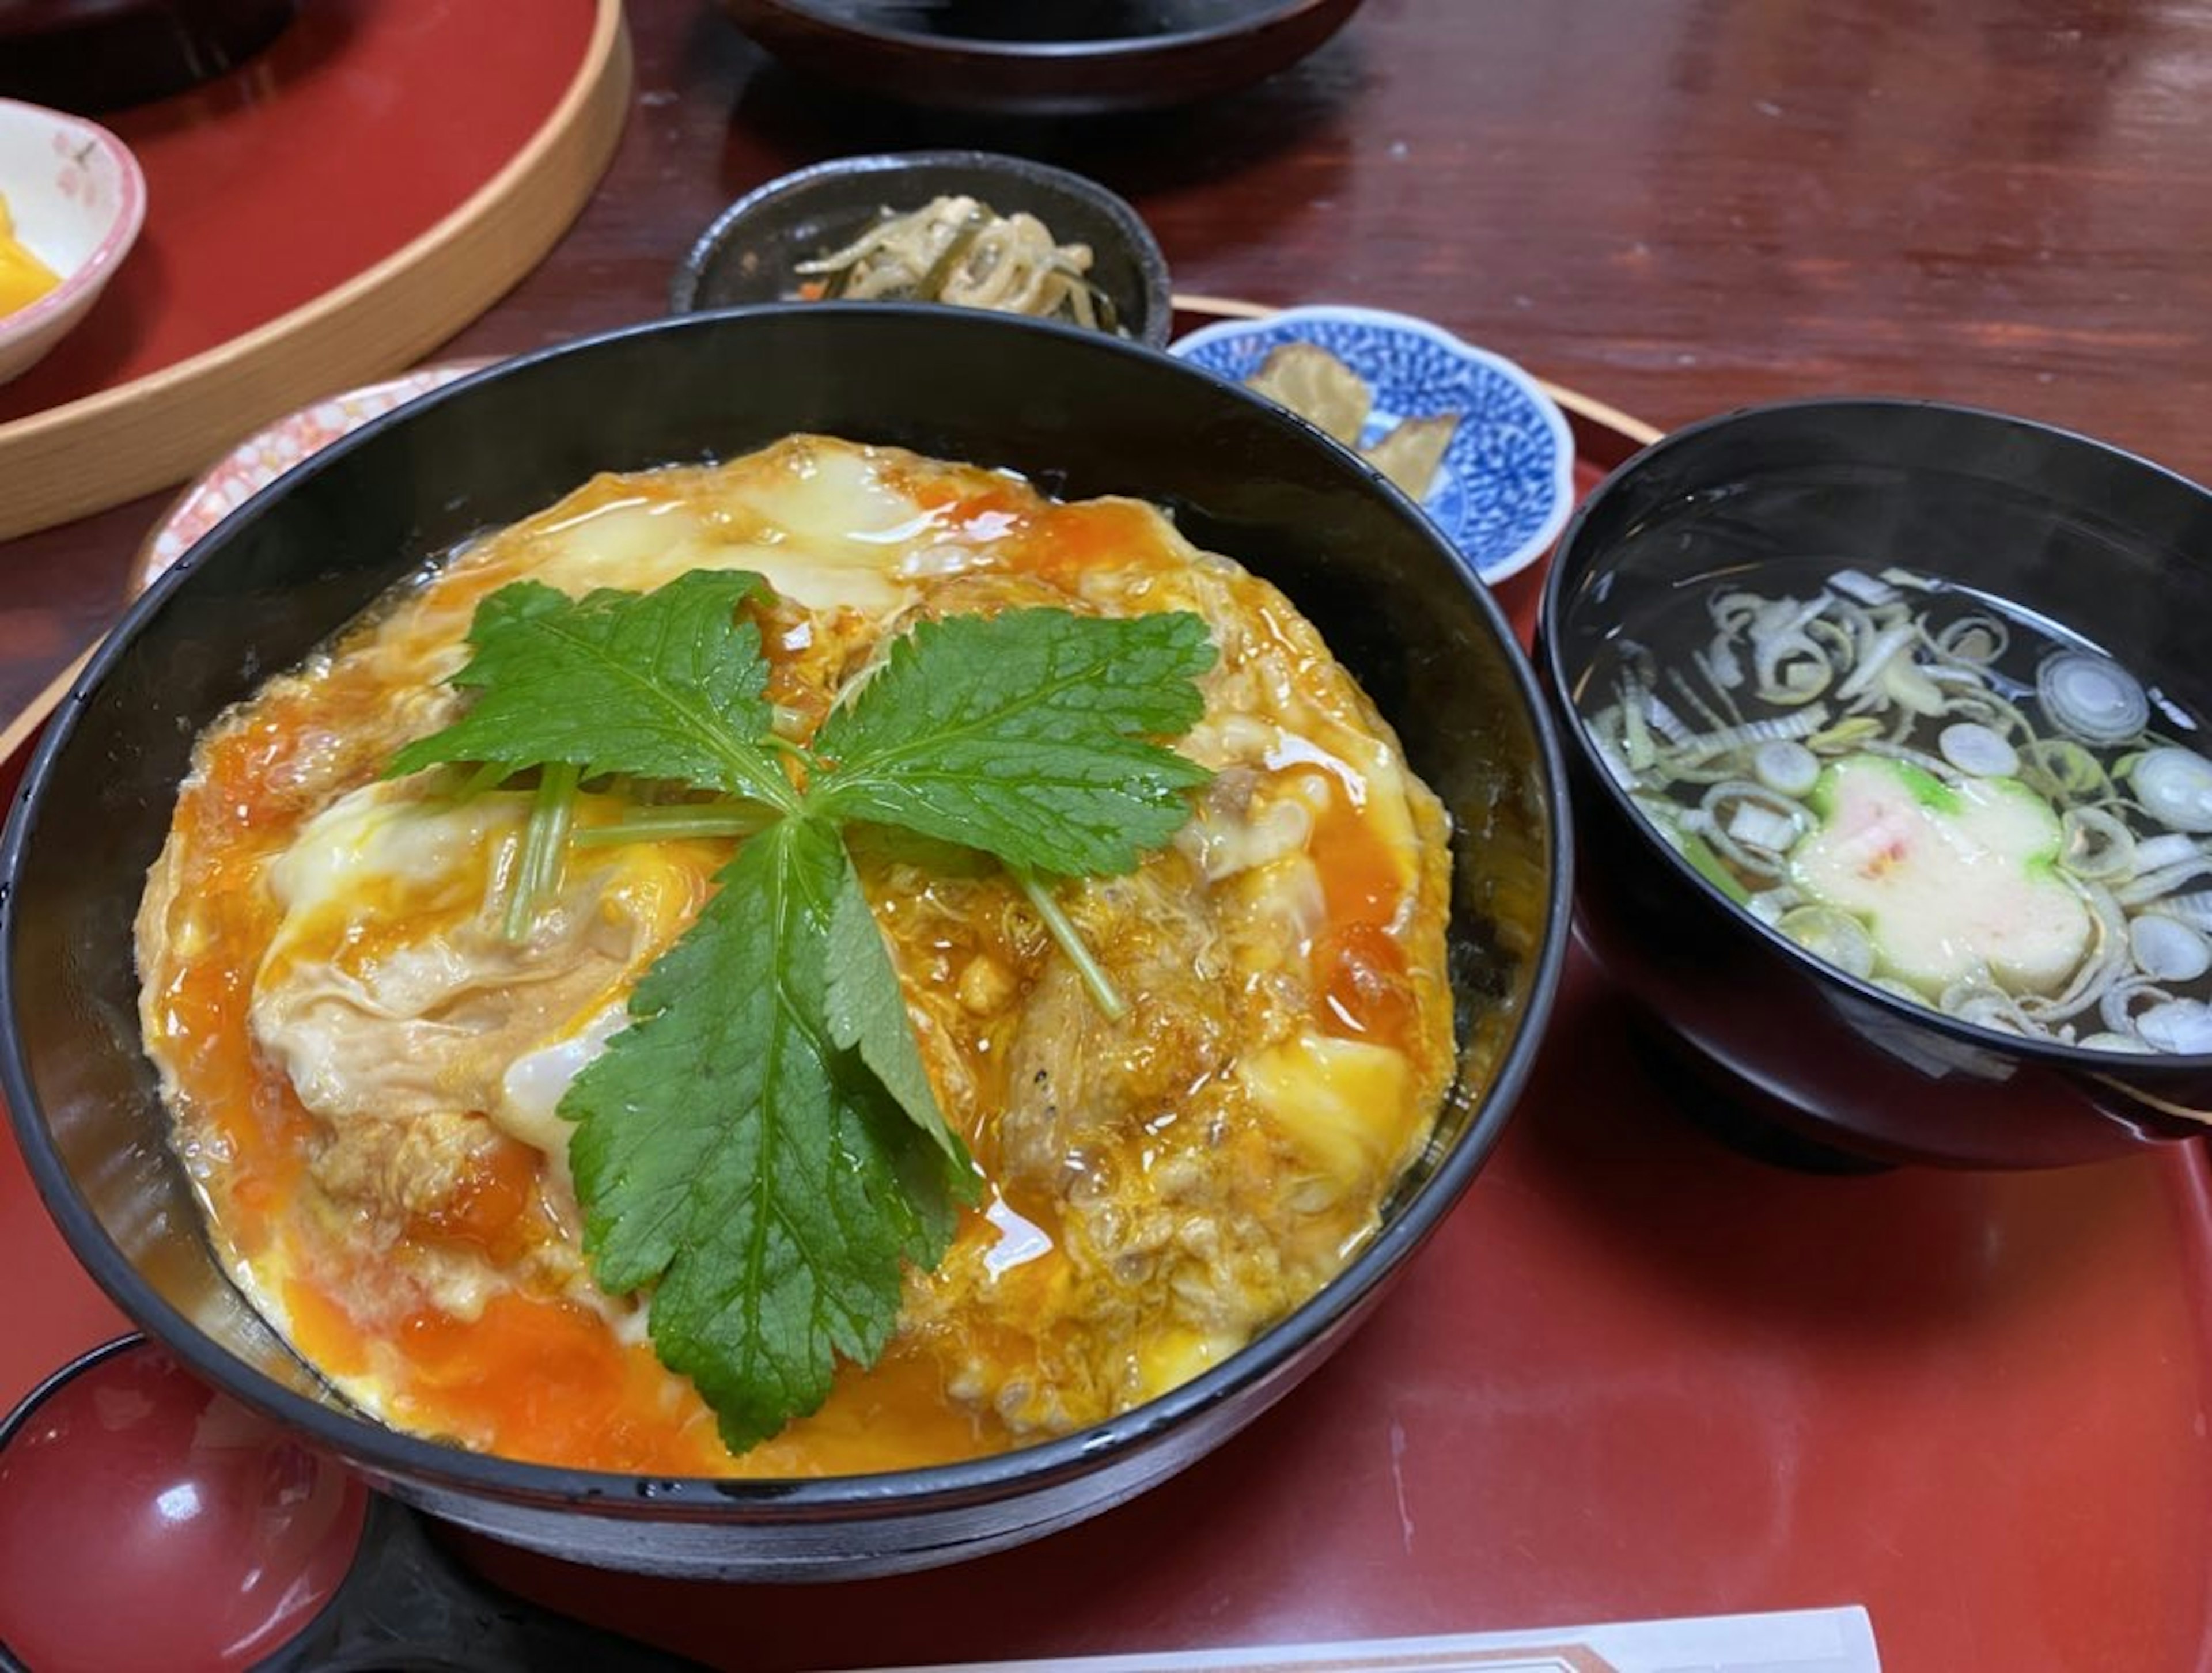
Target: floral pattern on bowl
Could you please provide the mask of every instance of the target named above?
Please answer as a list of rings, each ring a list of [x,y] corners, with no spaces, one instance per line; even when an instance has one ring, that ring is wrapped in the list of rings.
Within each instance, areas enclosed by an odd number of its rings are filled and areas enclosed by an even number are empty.
[[[1374,406],[1360,443],[1371,446],[1403,418],[1450,412],[1462,416],[1422,506],[1484,582],[1494,585],[1541,557],[1562,530],[1572,504],[1573,443],[1565,416],[1536,380],[1516,364],[1419,319],[1382,311],[1340,305],[1290,309],[1264,318],[1208,325],[1177,339],[1169,352],[1236,383],[1251,378],[1274,349],[1293,342],[1314,342],[1351,367],[1373,390]]]
[[[147,209],[143,176],[130,149],[108,130],[75,116],[15,100],[0,99],[0,196],[5,196],[17,238],[60,277],[61,283],[27,306],[0,316],[0,383],[27,371],[86,316],[137,238]]]
[[[489,359],[468,359],[428,365],[383,381],[329,397],[276,421],[239,444],[185,490],[140,548],[131,576],[132,591],[142,591],[228,515],[295,465],[359,427],[490,362]]]

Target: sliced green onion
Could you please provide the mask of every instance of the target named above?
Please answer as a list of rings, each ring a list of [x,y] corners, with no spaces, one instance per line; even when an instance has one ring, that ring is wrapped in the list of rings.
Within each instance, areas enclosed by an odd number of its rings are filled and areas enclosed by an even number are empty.
[[[1743,846],[1776,855],[1785,854],[1796,843],[1799,827],[1794,817],[1747,801],[1737,803],[1726,829],[1731,840]]]
[[[1791,797],[1801,797],[1811,792],[1818,779],[1821,763],[1810,749],[1795,740],[1776,740],[1760,745],[1753,755],[1753,775],[1770,790]]]
[[[2068,738],[2033,740],[2021,751],[2021,779],[2035,791],[2059,802],[2069,802],[2103,791],[2108,782],[2104,769],[2086,749]]]
[[[1863,606],[1877,607],[1894,601],[1898,590],[1892,585],[1852,567],[1836,571],[1828,577],[1827,585]]]
[[[2185,1055],[2212,1054],[2212,1008],[2199,1001],[2175,997],[2153,1007],[2133,1019],[2139,1037],[2155,1050]]]
[[[2192,833],[2212,832],[2212,762],[2191,751],[2171,745],[2148,750],[2133,761],[2130,773],[2130,785],[2146,815],[2176,831]]]
[[[1680,754],[1684,762],[1695,763],[1735,750],[1766,743],[1793,741],[1815,734],[1828,723],[1826,706],[1817,705],[1793,714],[1729,726],[1713,732],[1691,736],[1680,744]]]
[[[1744,883],[1729,869],[1711,846],[1696,832],[1673,830],[1674,844],[1691,865],[1736,905],[1746,905],[1753,897]]]
[[[2100,808],[2087,807],[2067,809],[2061,821],[2062,845],[2057,864],[2071,875],[2089,881],[2103,881],[2125,876],[2140,867],[2140,852],[2130,832],[2120,820]]]
[[[2198,930],[2172,918],[2148,912],[2132,919],[2129,931],[2130,950],[2138,970],[2155,981],[2191,982],[2212,969],[2212,943]]]
[[[2191,862],[2204,852],[2194,838],[2181,833],[2168,833],[2144,840],[2136,846],[2135,870],[2137,874],[2147,873]]]
[[[1895,625],[1881,632],[1869,646],[1852,672],[1836,692],[1838,700],[1849,700],[1866,691],[1885,673],[1892,658],[1908,648],[1919,633],[1917,624],[1908,621]]]
[[[1945,727],[1938,736],[1938,748],[1944,759],[1958,770],[1975,777],[1987,779],[2010,778],[2019,771],[2020,761],[2017,752],[2002,735],[1990,727],[1973,722],[1961,722]]]
[[[2148,700],[2140,682],[2113,662],[2087,652],[2061,652],[2046,658],[2037,672],[2037,690],[2045,711],[2053,724],[2083,742],[2094,744],[2118,744],[2138,735],[2148,721]]]
[[[2212,857],[2198,852],[2172,865],[2148,870],[2138,864],[2135,876],[2115,888],[2116,897],[2123,906],[2132,908],[2147,907],[2212,872]]]
[[[1805,741],[1808,747],[1817,751],[1848,752],[1880,736],[1882,730],[1882,723],[1870,716],[1855,716],[1811,734]]]
[[[2123,1052],[2146,1055],[2151,1054],[2154,1048],[2133,1036],[2106,1031],[2100,1031],[2083,1036],[2074,1043],[2085,1049],[2112,1052]]]
[[[1632,683],[1624,688],[1620,707],[1622,724],[1622,746],[1629,767],[1638,772],[1651,767],[1656,760],[1656,754],[1644,716],[1642,689]]]
[[[2010,631],[2000,619],[1990,615],[1975,615],[1957,618],[1944,627],[1936,636],[1936,643],[1942,653],[1964,662],[1986,666],[1997,661],[2010,646]]]
[[[1837,908],[1816,904],[1796,908],[1777,922],[1778,930],[1808,951],[1854,977],[1864,979],[1873,974],[1876,956],[1870,935],[1860,920]]]

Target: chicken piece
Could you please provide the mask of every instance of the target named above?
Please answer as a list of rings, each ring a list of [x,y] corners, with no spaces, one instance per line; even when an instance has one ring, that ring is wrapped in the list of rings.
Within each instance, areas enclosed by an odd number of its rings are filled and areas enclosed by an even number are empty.
[[[428,1110],[404,1120],[359,1120],[333,1124],[309,1168],[315,1181],[332,1199],[368,1210],[377,1230],[387,1239],[400,1235],[410,1221],[432,1218],[455,1203],[473,1179],[478,1176],[500,1136],[484,1118],[462,1112]]]
[[[1055,1194],[1080,1176],[1091,1175],[1152,1119],[1177,1108],[1191,1088],[1221,1070],[1233,1044],[1216,987],[1225,974],[1204,895],[1173,886],[1164,874],[1184,870],[1157,862],[1130,876],[1085,885],[1071,904],[1076,921],[1128,1003],[1120,1020],[1109,1019],[1066,960],[1053,961],[1029,997],[1010,1058],[1007,1103],[999,1129],[1000,1167],[1015,1184]]]
[[[404,789],[379,784],[343,798],[311,823],[269,879],[284,915],[256,977],[249,1018],[257,1047],[281,1064],[301,1103],[331,1130],[318,1171],[328,1191],[380,1215],[401,1218],[436,1209],[466,1174],[450,1162],[467,1147],[454,1127],[502,1119],[509,1066],[544,1045],[580,1034],[604,1039],[603,1018],[696,908],[696,889],[689,876],[641,846],[617,849],[594,864],[574,864],[558,897],[520,941],[504,936],[496,906],[501,854],[519,840],[524,798],[487,795],[456,806],[410,801]],[[515,1120],[510,1135],[551,1155],[566,1143],[565,1123]]]

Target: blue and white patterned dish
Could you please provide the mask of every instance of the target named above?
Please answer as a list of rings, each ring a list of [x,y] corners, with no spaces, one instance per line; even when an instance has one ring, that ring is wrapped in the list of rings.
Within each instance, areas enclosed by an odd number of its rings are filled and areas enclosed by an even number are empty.
[[[1316,343],[1343,361],[1370,385],[1376,404],[1360,442],[1370,446],[1402,418],[1450,412],[1462,415],[1423,508],[1452,541],[1478,576],[1492,585],[1532,563],[1549,548],[1567,520],[1572,500],[1573,444],[1565,416],[1534,379],[1515,364],[1412,317],[1354,306],[1318,306],[1290,309],[1260,320],[1225,322],[1189,332],[1170,346],[1170,353],[1238,384],[1253,375],[1273,349],[1295,341]]]

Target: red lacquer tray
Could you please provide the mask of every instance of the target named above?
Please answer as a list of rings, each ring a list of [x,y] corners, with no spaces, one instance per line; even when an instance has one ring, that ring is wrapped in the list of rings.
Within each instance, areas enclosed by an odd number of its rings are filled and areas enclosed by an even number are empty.
[[[0,539],[64,522],[191,475],[253,427],[319,395],[401,369],[473,318],[538,262],[588,197],[615,146],[628,106],[630,58],[617,0],[313,0],[270,45],[237,70],[191,92],[104,118],[131,148],[148,179],[148,215],[141,238],[90,314],[47,359],[0,391]]]
[[[1864,1603],[1887,1665],[1897,1670],[2182,1669],[2203,1662],[2212,1548],[2207,1301],[2212,1179],[2195,1143],[2062,1173],[1995,1175],[1910,1171],[1842,1179],[1790,1174],[1737,1156],[1704,1136],[1642,1070],[1604,980],[1577,954],[1536,1075],[1494,1160],[1364,1331],[1307,1384],[1223,1450],[1129,1506],[1025,1549],[927,1574],[829,1587],[721,1587],[597,1574],[471,1540],[465,1549],[491,1577],[544,1602],[732,1669],[822,1668],[1392,1636],[1598,1620]],[[0,1403],[122,1324],[78,1270],[36,1203],[11,1141],[0,1140],[0,1261],[11,1299],[0,1345]],[[1571,397],[1586,488],[1642,437]],[[1508,583],[1504,601],[1526,631],[1539,585],[1534,571]]]

